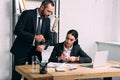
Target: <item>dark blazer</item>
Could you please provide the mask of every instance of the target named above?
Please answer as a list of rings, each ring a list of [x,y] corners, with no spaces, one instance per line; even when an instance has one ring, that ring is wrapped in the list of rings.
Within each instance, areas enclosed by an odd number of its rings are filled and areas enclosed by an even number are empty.
[[[10,51],[17,57],[20,58],[20,57],[24,57],[30,54],[30,53],[33,48],[33,44],[34,38],[36,27],[37,16],[37,12],[36,10],[38,9],[33,9],[35,10],[27,10],[22,13],[16,25],[14,33],[15,33],[16,37],[16,38]],[[47,49],[47,47],[50,43],[51,41],[50,26],[50,19],[48,18],[43,18],[42,26],[41,30],[41,34],[44,35],[45,39],[46,40],[44,44],[46,47]]]
[[[88,63],[92,62],[92,60],[80,47],[80,45],[73,45],[72,52],[71,50],[70,56],[80,57],[80,61],[78,62],[83,63]],[[49,59],[49,62],[58,62],[57,57],[58,59],[59,55],[60,57],[63,52],[64,48],[64,42],[56,44],[53,50]]]

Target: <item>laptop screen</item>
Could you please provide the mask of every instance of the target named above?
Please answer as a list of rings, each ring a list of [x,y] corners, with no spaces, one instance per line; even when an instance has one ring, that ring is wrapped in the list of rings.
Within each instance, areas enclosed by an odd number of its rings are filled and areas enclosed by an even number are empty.
[[[98,67],[105,66],[107,62],[108,57],[108,53],[110,52],[106,51],[97,51],[95,55],[95,57],[93,63],[93,67]]]

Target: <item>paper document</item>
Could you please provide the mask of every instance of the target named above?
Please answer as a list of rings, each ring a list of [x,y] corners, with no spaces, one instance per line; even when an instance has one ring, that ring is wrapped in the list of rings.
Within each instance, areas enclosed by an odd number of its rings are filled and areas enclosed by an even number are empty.
[[[120,68],[120,64],[118,64],[116,65],[111,66],[114,68]]]
[[[51,62],[49,63],[48,63],[47,67],[51,68],[55,68],[57,72],[58,71],[62,71],[69,70],[73,70],[77,69],[77,65],[73,64],[65,63],[59,63]]]
[[[58,67],[61,63],[49,62],[47,65],[48,68],[54,68]]]

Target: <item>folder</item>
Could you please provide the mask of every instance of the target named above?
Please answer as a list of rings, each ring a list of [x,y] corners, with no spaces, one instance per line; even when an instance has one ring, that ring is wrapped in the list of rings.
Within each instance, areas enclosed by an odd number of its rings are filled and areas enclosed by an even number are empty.
[[[24,8],[25,11],[27,9],[26,2],[25,0],[22,0]]]
[[[54,20],[53,27],[52,26],[52,31],[54,31],[55,33],[56,29],[56,28],[58,24],[58,18],[57,16]]]
[[[19,0],[15,0],[15,14],[20,14],[20,9],[19,4]]]
[[[19,0],[20,12],[22,12],[26,9],[24,9],[23,1],[21,0]]]

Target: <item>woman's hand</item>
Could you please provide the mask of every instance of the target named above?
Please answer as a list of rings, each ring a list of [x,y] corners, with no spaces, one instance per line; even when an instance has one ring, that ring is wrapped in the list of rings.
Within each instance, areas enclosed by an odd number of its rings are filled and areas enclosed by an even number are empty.
[[[62,53],[61,56],[58,57],[58,61],[62,60],[67,61],[68,61],[69,56],[64,53]]]
[[[79,57],[72,56],[67,59],[72,62],[76,62],[79,61]]]
[[[69,61],[74,62],[76,61],[76,57],[72,56],[68,58]]]

